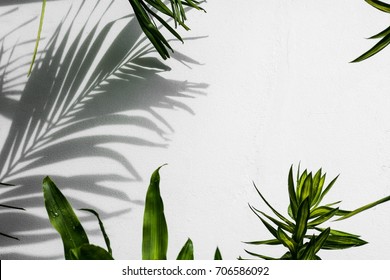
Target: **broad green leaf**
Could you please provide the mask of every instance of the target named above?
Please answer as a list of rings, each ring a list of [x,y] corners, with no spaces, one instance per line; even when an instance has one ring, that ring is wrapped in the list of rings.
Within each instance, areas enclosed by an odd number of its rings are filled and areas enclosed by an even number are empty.
[[[375,0],[365,0],[367,3],[376,8],[379,10],[384,11],[382,12],[390,13],[390,4],[385,3],[381,1]]]
[[[301,204],[298,210],[296,224],[295,230],[293,235],[293,239],[294,239],[296,243],[300,244],[302,241],[305,235],[307,228],[307,224],[309,217],[310,213],[310,209],[309,198],[306,198]]]
[[[142,260],[165,260],[167,251],[168,239],[168,234],[167,225],[164,213],[164,208],[163,201],[160,194],[160,178],[159,171],[162,166],[161,166],[152,174],[146,196],[145,205],[143,227],[142,254]]]
[[[388,27],[384,30],[379,33],[368,38],[369,39],[377,39],[382,38],[389,34],[390,34],[390,26]]]
[[[301,186],[301,191],[299,196],[298,199],[299,203],[303,202],[306,198],[309,198],[309,203],[310,201],[310,197],[312,196],[313,182],[312,173],[309,173],[305,179],[302,188]]]
[[[194,260],[194,253],[193,244],[191,240],[191,239],[188,238],[188,239],[182,248],[177,257],[177,260]]]
[[[388,34],[384,37],[376,44],[370,49],[366,52],[351,62],[353,63],[362,61],[376,54],[386,47],[390,42],[390,34]]]
[[[295,219],[297,212],[298,208],[298,204],[296,195],[295,190],[293,177],[293,173],[292,166],[291,166],[289,171],[288,180],[288,188],[290,203],[291,214],[290,216],[294,219]]]
[[[53,226],[60,234],[63,242],[65,259],[70,259],[70,250],[77,248],[85,244],[89,244],[88,237],[81,224],[72,207],[69,203],[66,198],[57,187],[53,181],[47,176],[43,181],[43,190],[45,205],[50,221]]]
[[[282,243],[282,244],[290,250],[290,252],[295,252],[297,248],[296,249],[297,245],[296,242],[291,238],[279,227],[277,231],[278,238]]]
[[[367,242],[359,238],[355,237],[339,236],[335,236],[331,234],[330,234],[327,239],[324,243],[322,247],[324,249],[330,250],[343,249],[360,246],[367,244]]]
[[[98,246],[90,244],[85,244],[81,246],[70,250],[70,259],[73,260],[113,260],[112,255],[104,249]]]
[[[220,251],[218,247],[217,246],[214,256],[214,260],[222,260],[223,259]]]
[[[367,210],[380,204],[386,202],[390,200],[390,196],[388,196],[386,197],[381,199],[374,202],[361,207],[355,210],[351,211],[348,213],[342,216],[341,218],[337,219],[337,221],[349,218],[363,211]]]
[[[100,218],[98,214],[95,210],[91,209],[83,208],[84,209],[80,209],[80,210],[89,212],[96,216],[96,219],[97,217],[99,223],[100,229],[103,235],[107,248],[109,254],[112,255],[112,250],[110,246],[110,240],[105,230],[103,223]]]
[[[33,56],[28,73],[28,77],[31,74],[34,63],[36,59],[37,54],[40,40],[43,24],[45,11],[46,5],[46,0],[43,0],[42,3],[41,13],[39,25],[37,36],[34,49]]]

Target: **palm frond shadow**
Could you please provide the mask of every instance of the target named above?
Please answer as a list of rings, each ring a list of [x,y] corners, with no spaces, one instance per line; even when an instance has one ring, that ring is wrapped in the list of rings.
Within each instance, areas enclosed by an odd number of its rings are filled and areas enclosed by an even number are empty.
[[[165,134],[173,128],[164,118],[156,112],[155,108],[181,109],[193,114],[191,108],[180,100],[197,97],[207,88],[206,84],[172,80],[164,78],[159,74],[171,69],[158,60],[154,50],[144,36],[135,18],[131,16],[104,24],[100,24],[104,14],[89,27],[96,15],[87,19],[74,39],[68,39],[75,29],[74,24],[77,15],[70,19],[69,12],[48,42],[22,92],[20,100],[14,106],[12,124],[0,154],[0,182],[11,183],[17,186],[3,191],[1,195],[1,203],[11,203],[16,206],[23,205],[25,209],[43,207],[41,188],[42,179],[47,175],[52,175],[60,187],[99,195],[129,202],[129,207],[125,211],[130,211],[132,205],[138,205],[144,202],[130,199],[123,190],[117,190],[116,185],[125,182],[131,183],[142,179],[131,161],[109,145],[120,144],[163,148],[167,146],[167,138]],[[61,170],[61,176],[44,172],[46,167],[70,160],[90,159],[91,168],[95,157],[99,157],[111,160],[125,169],[128,176],[119,175],[112,170],[98,174],[93,173],[76,176],[68,176]],[[16,219],[11,213],[0,214],[0,224],[10,232],[23,233],[18,235],[24,244],[42,242],[42,234],[34,234],[35,230],[47,230],[51,227],[47,219],[30,214],[23,217],[20,213]],[[156,135],[158,140],[151,140],[144,136],[124,134],[113,135],[105,131],[104,126],[140,127]],[[99,205],[80,200],[70,195],[70,200],[81,207],[93,208],[99,211]],[[99,133],[95,135],[79,135],[92,128],[99,128]],[[123,213],[110,213],[100,212],[102,217],[109,218]],[[113,39],[111,30],[120,25],[121,29]],[[45,234],[44,240],[58,238],[56,234]],[[147,112],[146,117],[131,113],[135,111]],[[110,181],[110,187],[105,186]]]

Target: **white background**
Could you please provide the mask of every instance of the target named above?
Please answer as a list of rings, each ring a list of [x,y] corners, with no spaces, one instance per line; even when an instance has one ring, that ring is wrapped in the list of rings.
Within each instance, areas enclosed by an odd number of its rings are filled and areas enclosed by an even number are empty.
[[[191,11],[188,15],[191,32],[179,31],[185,37],[200,37],[183,43],[172,42],[175,53],[185,55],[197,62],[185,65],[174,59],[165,62],[173,70],[159,74],[164,78],[201,84],[201,93],[186,93],[193,98],[170,98],[185,104],[189,109],[153,106],[152,110],[165,119],[167,125],[142,108],[128,113],[145,116],[155,122],[164,132],[164,139],[136,126],[97,126],[82,132],[86,135],[126,133],[131,129],[131,135],[156,141],[166,147],[139,146],[114,143],[105,144],[126,157],[139,174],[138,180],[127,182],[100,182],[112,190],[112,196],[90,195],[79,186],[78,191],[65,189],[64,194],[81,199],[74,205],[80,209],[84,200],[103,213],[128,210],[120,215],[103,219],[112,243],[114,257],[118,259],[141,259],[141,247],[143,202],[151,173],[160,165],[168,163],[161,171],[161,187],[169,233],[168,259],[174,259],[188,237],[194,241],[196,259],[211,259],[217,245],[226,259],[234,259],[239,256],[248,257],[244,249],[277,256],[282,252],[272,248],[244,245],[242,241],[269,239],[270,235],[248,207],[248,203],[268,212],[252,186],[253,180],[275,208],[285,213],[288,204],[287,177],[291,164],[314,171],[322,167],[328,175],[328,182],[340,173],[339,179],[329,195],[327,202],[342,200],[342,208],[353,209],[388,195],[390,191],[390,85],[388,81],[390,48],[368,60],[354,65],[349,62],[370,48],[376,42],[365,39],[386,28],[389,24],[388,15],[376,10],[362,1],[309,1],[301,0],[265,1],[261,0],[221,1],[210,0],[203,5],[207,13]],[[334,252],[323,252],[319,255],[325,259],[389,259],[390,205],[384,204],[345,221],[331,223],[332,227],[358,234],[370,243],[362,247]],[[126,169],[110,159],[93,156],[62,161],[27,172],[55,176],[76,176],[86,174],[100,174],[109,170],[111,174],[131,178]],[[0,37],[7,36],[2,42],[8,49],[21,40],[35,38],[38,19],[9,34],[21,21],[40,15],[40,4],[32,1],[27,4],[0,6],[0,15],[18,6],[18,11],[0,18]],[[62,258],[62,245],[59,237],[48,239],[43,237],[33,242],[2,241],[1,258]],[[73,12],[81,1],[48,1],[41,48],[43,48],[73,2]],[[119,18],[133,11],[126,0],[116,0],[100,24]],[[17,47],[14,56],[27,54],[18,79],[25,83],[29,57],[33,47],[33,42]],[[86,230],[92,231],[90,241],[105,246],[94,221],[85,221]],[[0,146],[5,142],[12,119],[0,116]],[[88,1],[70,38],[74,38],[96,1]],[[29,223],[8,233],[19,236],[39,235],[39,229],[29,230]],[[25,208],[38,217],[47,217],[43,204]],[[131,201],[118,200],[117,190],[123,191]],[[159,91],[159,85],[149,85],[152,93]],[[42,232],[54,232],[48,223]],[[2,221],[2,231],[7,232],[7,228]],[[83,219],[88,215],[77,212]],[[40,184],[28,187],[39,189]],[[11,181],[17,184],[17,176]]]

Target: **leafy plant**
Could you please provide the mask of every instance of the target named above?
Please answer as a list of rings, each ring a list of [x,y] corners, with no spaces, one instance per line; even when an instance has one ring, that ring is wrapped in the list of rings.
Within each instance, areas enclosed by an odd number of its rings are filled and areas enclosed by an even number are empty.
[[[43,191],[45,202],[45,206],[51,223],[61,236],[64,247],[65,260],[81,260],[86,259],[95,260],[102,259],[106,260],[113,259],[110,245],[110,241],[103,224],[97,212],[91,209],[80,209],[94,214],[97,218],[107,246],[107,250],[95,245],[89,243],[87,235],[82,226],[72,207],[65,197],[50,178],[46,177],[43,182]],[[166,260],[168,244],[168,231],[164,211],[164,207],[159,188],[160,180],[159,171],[162,165],[152,174],[146,196],[143,227],[142,256],[142,260]],[[188,239],[177,256],[177,260],[194,260],[194,252],[192,240]],[[219,249],[217,248],[215,254],[215,259],[222,259]]]
[[[261,198],[276,216],[276,218],[250,205],[250,209],[254,212],[272,235],[274,239],[246,242],[247,244],[258,245],[282,245],[289,250],[280,259],[310,260],[321,259],[317,254],[321,249],[333,250],[351,248],[349,247],[361,246],[367,243],[357,235],[332,229],[329,227],[323,227],[322,224],[338,216],[337,221],[349,218],[363,211],[390,200],[390,195],[384,198],[351,211],[346,210],[342,210],[337,206],[342,201],[322,205],[321,202],[336,182],[338,176],[335,178],[324,188],[326,174],[322,174],[321,168],[314,175],[305,170],[301,175],[298,168],[296,183],[294,186],[293,169],[291,165],[288,177],[288,190],[290,202],[288,209],[288,214],[290,218],[285,217],[272,207],[255,185],[254,186]],[[271,257],[244,250],[249,254],[253,256],[265,259],[276,259]]]
[[[386,29],[371,37],[368,39],[379,39],[381,40],[370,49],[366,52],[351,62],[359,62],[364,60],[376,54],[386,47],[390,42],[390,26],[386,28]],[[384,2],[376,0],[365,0],[366,2],[375,8],[381,11],[386,13],[390,13],[390,4],[388,4]]]
[[[188,32],[189,28],[184,22],[187,20],[185,7],[189,7],[198,10],[206,11],[199,6],[200,2],[195,0],[170,0],[170,9],[162,0],[128,0],[133,9],[138,22],[144,33],[164,60],[170,57],[168,50],[174,51],[173,50],[168,41],[161,33],[155,21],[155,20],[159,22],[175,37],[179,40],[184,43],[183,39],[175,29],[180,25]],[[44,19],[46,4],[46,0],[42,0],[42,6],[39,25],[37,35],[33,56],[28,74],[29,76],[31,74],[38,50]],[[174,28],[169,24],[169,20],[174,20]],[[161,14],[168,18],[168,20],[163,19],[159,14]]]

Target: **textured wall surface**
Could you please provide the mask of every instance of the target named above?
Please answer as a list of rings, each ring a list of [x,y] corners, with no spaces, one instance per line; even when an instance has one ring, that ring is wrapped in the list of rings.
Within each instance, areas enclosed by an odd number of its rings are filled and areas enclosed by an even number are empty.
[[[244,248],[271,255],[280,251],[267,247],[253,248],[241,242],[269,238],[269,234],[248,207],[248,203],[268,212],[251,184],[253,180],[273,205],[283,213],[288,208],[287,175],[291,164],[315,171],[322,167],[329,180],[341,174],[328,198],[330,202],[342,200],[342,208],[352,209],[390,194],[390,48],[359,64],[348,63],[372,46],[375,42],[364,39],[387,27],[389,17],[361,1],[256,0],[226,1],[211,0],[204,4],[207,13],[189,12],[190,32],[180,31],[186,39],[184,44],[173,40],[174,56],[162,65],[133,57],[150,47],[132,17],[129,3],[125,0],[117,0],[107,9],[110,1],[101,1],[94,10],[95,1],[88,1],[80,8],[82,1],[49,1],[37,66],[30,78],[26,77],[33,47],[40,10],[40,2],[24,0],[13,6],[10,1],[0,4],[0,76],[0,177],[5,182],[14,183],[18,187],[2,189],[0,202],[27,208],[25,213],[5,210],[0,212],[1,230],[19,237],[20,242],[0,238],[1,259],[40,258],[62,258],[62,243],[48,222],[41,191],[43,176],[50,175],[76,208],[90,207],[100,212],[111,240],[116,259],[139,259],[141,255],[142,216],[144,199],[151,173],[160,165],[168,163],[161,171],[161,186],[169,232],[168,258],[174,258],[188,237],[194,241],[196,259],[211,259],[217,245],[226,259],[247,257]],[[390,204],[383,204],[346,221],[331,223],[332,227],[361,235],[369,244],[359,248],[319,254],[326,259],[390,259]],[[104,246],[96,221],[84,213],[78,212],[94,242]],[[44,106],[39,102],[58,95],[69,102]],[[88,41],[95,42],[87,57],[81,55]],[[70,58],[65,54],[77,50],[80,55]],[[68,77],[79,77],[68,83]]]

